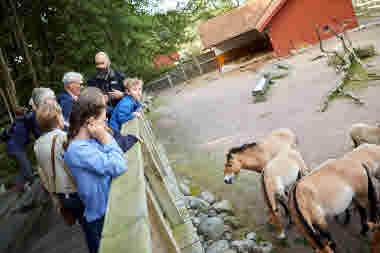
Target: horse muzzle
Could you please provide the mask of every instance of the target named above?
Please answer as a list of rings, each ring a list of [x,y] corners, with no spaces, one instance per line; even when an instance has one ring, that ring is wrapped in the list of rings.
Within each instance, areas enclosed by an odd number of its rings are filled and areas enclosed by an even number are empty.
[[[224,179],[224,183],[227,184],[232,184],[232,183],[234,176],[225,176]]]

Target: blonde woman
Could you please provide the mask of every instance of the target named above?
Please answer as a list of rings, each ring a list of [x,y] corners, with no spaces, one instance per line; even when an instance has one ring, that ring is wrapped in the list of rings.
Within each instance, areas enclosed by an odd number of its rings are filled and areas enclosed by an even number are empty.
[[[37,139],[34,145],[34,151],[40,167],[39,172],[43,186],[49,193],[56,207],[65,219],[66,223],[72,225],[77,219],[82,225],[84,207],[77,192],[77,187],[68,168],[64,166],[63,156],[65,151],[64,147],[67,140],[66,132],[62,131],[64,124],[64,120],[60,106],[55,101],[54,103],[44,104],[39,107],[36,113],[36,119],[43,135]]]

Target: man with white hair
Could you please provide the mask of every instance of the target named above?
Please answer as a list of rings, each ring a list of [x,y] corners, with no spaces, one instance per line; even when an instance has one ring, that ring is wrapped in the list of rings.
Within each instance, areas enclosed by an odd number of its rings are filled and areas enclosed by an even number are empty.
[[[72,109],[73,102],[76,101],[80,94],[81,88],[83,81],[83,75],[77,72],[68,72],[64,74],[62,81],[64,85],[64,91],[58,95],[57,100],[57,101],[60,106],[61,107],[65,122],[66,127],[67,126],[69,121],[70,116]]]
[[[106,95],[108,99],[107,104],[108,105],[107,110],[107,114],[110,114],[121,98],[125,97],[123,82],[124,78],[125,80],[125,75],[119,71],[115,70],[110,67],[111,62],[108,56],[105,52],[98,52],[95,57],[96,75],[88,80],[88,87],[96,87],[100,89]]]

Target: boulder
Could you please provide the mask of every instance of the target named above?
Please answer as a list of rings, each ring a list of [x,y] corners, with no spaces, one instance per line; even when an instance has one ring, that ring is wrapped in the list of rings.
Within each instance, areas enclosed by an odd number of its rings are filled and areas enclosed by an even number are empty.
[[[217,240],[221,238],[224,232],[224,224],[222,219],[217,217],[213,217],[205,219],[200,223],[200,224],[198,228],[199,232],[205,236],[205,238],[213,240]]]
[[[223,200],[221,201],[216,203],[212,206],[216,211],[220,213],[221,212],[226,212],[230,214],[233,214],[233,208],[232,203],[228,200]]]

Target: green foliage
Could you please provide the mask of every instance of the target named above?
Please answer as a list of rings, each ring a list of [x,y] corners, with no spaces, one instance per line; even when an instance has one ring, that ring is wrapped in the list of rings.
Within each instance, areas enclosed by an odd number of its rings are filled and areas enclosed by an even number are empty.
[[[94,56],[98,51],[106,51],[110,56],[113,67],[123,72],[128,76],[136,76],[143,78],[146,82],[160,75],[162,71],[155,68],[152,58],[156,55],[176,51],[178,46],[189,39],[185,32],[190,16],[182,10],[163,13],[154,12],[161,0],[91,0],[85,1],[67,0],[5,0],[0,2],[0,46],[3,50],[13,78],[16,82],[18,96],[22,104],[26,104],[30,91],[27,87],[32,88],[29,66],[26,60],[21,37],[17,32],[15,21],[17,16],[25,38],[25,42],[29,48],[33,65],[40,85],[50,87],[59,92],[62,88],[61,80],[64,72],[74,70],[85,74],[85,78],[91,76],[95,73]],[[14,1],[16,8],[16,17],[12,9],[10,1]],[[20,55],[24,59],[16,61]]]

